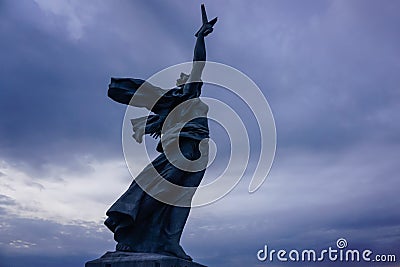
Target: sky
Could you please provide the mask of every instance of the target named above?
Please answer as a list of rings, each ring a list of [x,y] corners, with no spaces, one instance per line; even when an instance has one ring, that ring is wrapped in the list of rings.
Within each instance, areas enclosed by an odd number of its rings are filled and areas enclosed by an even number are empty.
[[[274,116],[277,135],[276,157],[266,181],[255,193],[249,194],[247,189],[260,149],[259,131],[249,110],[237,99],[220,88],[205,84],[203,90],[205,96],[224,100],[242,116],[252,143],[249,170],[232,192],[214,203],[192,209],[181,242],[186,251],[198,262],[210,266],[311,266],[306,262],[262,262],[257,259],[257,252],[262,248],[292,250],[336,248],[336,240],[346,238],[349,249],[371,250],[376,254],[396,255],[397,263],[379,263],[323,262],[320,266],[398,266],[400,259],[400,204],[399,191],[400,113],[400,32],[399,1],[346,0],[264,1],[205,1],[209,18],[219,16],[214,31],[206,40],[208,60],[225,64],[240,70],[255,82],[268,101]],[[126,107],[107,98],[107,86],[111,77],[147,78],[167,67],[191,60],[195,39],[194,34],[200,26],[200,1],[154,1],[2,0],[0,4],[0,180],[0,266],[79,266],[115,248],[112,234],[103,225],[106,210],[126,189],[132,180],[125,161],[121,141],[122,127]],[[210,124],[210,134],[218,149],[215,164],[206,171],[205,181],[213,181],[223,169],[230,151],[226,141],[226,134],[217,124]],[[138,173],[147,163],[143,156],[138,154],[134,173]],[[154,142],[149,141],[150,157],[155,157]]]

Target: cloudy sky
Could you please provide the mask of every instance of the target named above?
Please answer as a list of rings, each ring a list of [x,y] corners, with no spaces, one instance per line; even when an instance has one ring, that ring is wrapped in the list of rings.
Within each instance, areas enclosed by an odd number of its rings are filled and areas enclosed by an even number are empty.
[[[267,99],[274,115],[278,140],[275,160],[268,178],[258,191],[250,195],[247,190],[256,161],[260,142],[253,138],[251,160],[247,174],[232,192],[213,204],[193,209],[182,239],[182,245],[196,261],[211,266],[274,266],[272,262],[258,262],[256,253],[266,245],[271,249],[313,249],[318,251],[336,246],[337,238],[346,238],[349,249],[370,249],[376,254],[395,254],[400,262],[399,162],[400,142],[400,32],[399,1],[346,0],[260,1],[205,1],[209,17],[218,16],[219,20],[213,33],[207,38],[208,60],[227,64],[245,73],[258,85]],[[128,186],[132,178],[127,168],[122,150],[121,137],[125,107],[107,98],[106,94],[110,76],[146,78],[169,66],[191,60],[196,33],[200,22],[200,1],[154,1],[2,0],[0,6],[0,266],[83,266],[84,262],[97,258],[115,246],[111,233],[102,224],[107,209]],[[230,148],[224,145],[226,135],[218,126],[211,124],[211,135],[218,148],[216,164],[207,171],[205,180],[212,181],[223,168]],[[217,87],[204,85],[205,96],[224,99],[246,119],[252,115],[232,96],[225,97]],[[254,123],[246,123],[249,136],[256,135],[259,131]],[[139,154],[135,171],[139,171],[147,164]],[[304,266],[308,263],[283,263],[289,266]],[[353,264],[337,262],[335,266]],[[382,266],[398,266],[391,262]]]

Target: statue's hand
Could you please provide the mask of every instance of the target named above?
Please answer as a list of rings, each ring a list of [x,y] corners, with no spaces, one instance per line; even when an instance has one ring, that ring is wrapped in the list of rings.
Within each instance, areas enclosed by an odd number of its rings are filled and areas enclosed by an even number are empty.
[[[216,17],[210,21],[208,21],[206,12],[204,4],[201,5],[202,17],[202,23],[203,23],[201,27],[197,32],[195,35],[196,37],[201,36],[206,36],[212,32],[214,24],[217,22],[217,17]]]
[[[161,138],[161,132],[159,131],[156,132],[151,134],[151,136],[155,139],[159,138],[160,136]]]
[[[161,135],[162,122],[160,121],[158,121],[149,126],[147,126],[146,133],[150,134],[150,136],[156,139],[160,137]]]
[[[211,24],[207,23],[208,24],[203,24],[196,34],[195,35],[196,37],[200,36],[204,36],[204,37],[211,33],[213,30],[213,26]]]

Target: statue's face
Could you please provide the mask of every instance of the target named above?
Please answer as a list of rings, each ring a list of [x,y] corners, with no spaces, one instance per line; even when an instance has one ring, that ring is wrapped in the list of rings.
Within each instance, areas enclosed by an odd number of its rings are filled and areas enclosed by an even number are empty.
[[[183,86],[187,81],[189,77],[190,76],[184,73],[181,73],[180,76],[181,77],[176,80],[176,86]]]

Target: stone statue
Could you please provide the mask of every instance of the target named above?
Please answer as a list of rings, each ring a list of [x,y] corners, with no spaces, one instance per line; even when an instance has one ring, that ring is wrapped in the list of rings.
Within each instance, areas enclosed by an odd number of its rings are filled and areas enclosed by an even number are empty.
[[[134,133],[133,138],[141,144],[144,133],[161,139],[156,149],[161,154],[148,165],[134,180],[127,191],[108,209],[105,224],[114,234],[114,238],[117,242],[116,251],[157,253],[189,260],[193,260],[185,252],[180,244],[182,232],[190,211],[190,202],[196,189],[202,180],[207,162],[208,145],[207,140],[209,136],[207,114],[208,106],[199,99],[202,86],[201,76],[206,60],[205,37],[213,31],[213,26],[217,22],[217,18],[208,21],[204,5],[201,5],[202,25],[195,35],[197,39],[195,45],[192,69],[190,74],[181,73],[176,82],[176,88],[165,90],[152,85],[144,80],[127,78],[112,78],[109,87],[108,96],[117,102],[138,107],[145,107],[155,114],[149,116],[131,120]],[[176,185],[193,188],[192,191],[172,195],[185,205],[174,205],[163,203],[145,192],[140,181],[144,181],[151,192],[167,193],[155,176],[159,176]],[[174,163],[175,157],[180,152],[190,163],[203,156],[202,169],[194,171],[178,168]],[[168,117],[172,110],[180,105],[178,112]],[[172,157],[166,157],[167,150]]]

